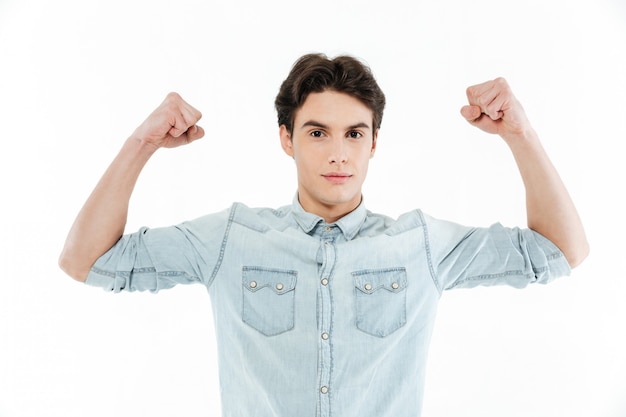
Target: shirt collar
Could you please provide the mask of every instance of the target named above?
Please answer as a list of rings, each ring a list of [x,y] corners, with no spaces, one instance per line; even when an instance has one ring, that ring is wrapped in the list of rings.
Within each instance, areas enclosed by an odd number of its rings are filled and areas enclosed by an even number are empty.
[[[358,207],[335,222],[334,224],[338,226],[347,240],[351,240],[356,236],[366,219],[367,211],[362,200]],[[292,202],[292,212],[297,223],[308,235],[320,222],[325,223],[324,218],[304,210],[299,202],[297,192]]]

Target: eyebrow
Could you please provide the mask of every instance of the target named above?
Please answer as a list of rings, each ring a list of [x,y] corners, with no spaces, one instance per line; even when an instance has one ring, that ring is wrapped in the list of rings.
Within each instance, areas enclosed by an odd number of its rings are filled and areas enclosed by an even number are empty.
[[[316,127],[324,129],[328,129],[328,126],[320,122],[314,120],[310,120],[302,124],[301,128],[308,127]],[[356,129],[361,128],[371,129],[369,125],[367,123],[361,122],[354,125],[349,126],[346,130],[352,130]]]

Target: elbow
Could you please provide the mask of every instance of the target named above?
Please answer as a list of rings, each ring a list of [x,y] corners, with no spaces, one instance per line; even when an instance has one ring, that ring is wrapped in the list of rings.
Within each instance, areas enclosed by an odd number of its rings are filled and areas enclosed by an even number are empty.
[[[577,247],[570,250],[564,254],[571,268],[573,269],[579,266],[589,255],[590,249],[588,241],[585,238]]]
[[[90,267],[86,267],[79,262],[78,262],[71,256],[67,252],[65,249],[61,254],[58,260],[58,264],[61,270],[69,276],[77,281],[81,282],[85,282],[89,273]]]

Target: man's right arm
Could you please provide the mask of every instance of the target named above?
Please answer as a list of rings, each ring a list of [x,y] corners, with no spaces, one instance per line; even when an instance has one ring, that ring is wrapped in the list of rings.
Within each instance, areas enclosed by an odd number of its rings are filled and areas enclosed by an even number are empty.
[[[115,244],[123,234],[126,223],[129,201],[139,175],[152,154],[161,147],[171,148],[189,143],[204,136],[204,130],[196,124],[201,117],[201,113],[187,103],[177,93],[170,93],[163,102],[135,131],[126,141],[118,154],[105,172],[79,213],[71,228],[59,259],[59,265],[68,275],[79,281],[85,281],[94,262]]]

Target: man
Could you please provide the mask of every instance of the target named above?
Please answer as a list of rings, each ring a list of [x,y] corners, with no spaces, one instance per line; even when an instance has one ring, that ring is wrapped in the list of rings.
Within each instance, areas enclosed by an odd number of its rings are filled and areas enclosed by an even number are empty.
[[[276,209],[254,209],[235,203],[230,209],[171,227],[147,229],[123,236],[131,191],[145,163],[157,149],[186,144],[204,136],[198,122],[202,114],[173,93],[131,135],[90,196],[71,229],[60,260],[61,267],[73,278],[114,291],[159,290],[181,283],[201,283],[208,288],[212,300],[218,345],[224,416],[419,416],[421,408],[426,356],[439,297],[444,289],[500,284],[522,287],[534,282],[545,283],[568,273],[586,257],[589,248],[577,212],[522,109],[503,78],[467,88],[468,103],[460,112],[473,125],[503,138],[515,156],[526,189],[528,229],[506,228],[497,223],[489,228],[471,228],[432,218],[417,209],[394,219],[368,212],[363,205],[361,191],[370,159],[374,154],[386,99],[368,68],[354,58],[311,54],[298,59],[276,98],[282,149],[296,161],[299,190],[291,205]]]

